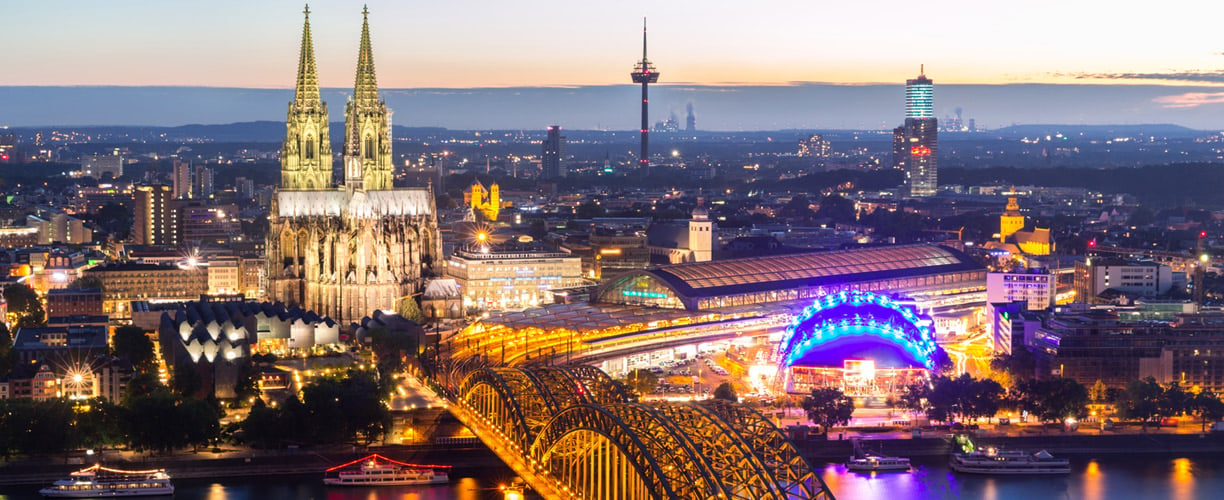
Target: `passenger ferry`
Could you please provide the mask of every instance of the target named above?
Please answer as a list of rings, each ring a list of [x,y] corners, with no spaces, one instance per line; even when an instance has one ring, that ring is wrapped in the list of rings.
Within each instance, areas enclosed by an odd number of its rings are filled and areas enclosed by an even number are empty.
[[[406,485],[443,484],[450,482],[446,470],[451,466],[409,464],[390,459],[377,454],[372,455],[344,464],[330,468],[325,471],[324,484],[335,486],[383,486]],[[355,464],[361,464],[358,469],[348,469]]]
[[[1070,474],[1069,460],[1056,458],[1044,450],[1034,453],[1029,453],[1019,450],[1000,450],[990,447],[983,450],[952,454],[949,465],[954,471],[963,473],[1007,475]]]
[[[74,472],[66,479],[58,480],[52,485],[38,491],[42,496],[50,498],[100,498],[146,496],[169,496],[174,494],[174,487],[171,483],[169,475],[162,469],[131,471],[109,468],[96,464],[87,468]]]
[[[851,457],[845,464],[847,470],[859,472],[905,471],[909,471],[911,467],[909,458],[896,457],[865,456],[867,457]]]

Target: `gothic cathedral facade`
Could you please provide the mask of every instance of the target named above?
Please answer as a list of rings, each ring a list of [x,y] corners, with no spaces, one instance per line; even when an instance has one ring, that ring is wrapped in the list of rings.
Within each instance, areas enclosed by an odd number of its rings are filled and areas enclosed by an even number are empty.
[[[441,244],[432,189],[393,187],[390,111],[378,93],[368,27],[368,11],[364,13],[354,92],[346,106],[343,149],[344,180],[337,186],[333,180],[327,104],[321,100],[307,9],[294,99],[289,105],[286,135],[281,154],[281,181],[269,213],[270,227],[266,244],[269,297],[349,324],[377,310],[399,310],[401,301],[423,290],[425,277],[440,273]]]

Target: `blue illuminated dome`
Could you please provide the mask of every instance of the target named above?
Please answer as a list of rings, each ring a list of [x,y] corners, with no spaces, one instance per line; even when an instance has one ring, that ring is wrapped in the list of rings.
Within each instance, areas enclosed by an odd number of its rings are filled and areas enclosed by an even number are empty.
[[[841,368],[845,360],[862,359],[873,360],[876,368],[889,369],[918,368],[933,369],[937,347],[933,337],[933,322],[929,316],[919,313],[911,306],[900,303],[886,296],[870,292],[853,290],[828,295],[816,300],[802,312],[787,329],[778,348],[778,359],[783,368],[795,366]]]

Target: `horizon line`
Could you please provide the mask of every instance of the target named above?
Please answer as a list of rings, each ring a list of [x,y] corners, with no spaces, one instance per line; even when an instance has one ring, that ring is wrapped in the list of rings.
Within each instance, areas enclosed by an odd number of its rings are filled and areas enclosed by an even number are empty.
[[[1184,81],[1154,79],[1148,80],[1083,79],[1074,81],[1060,82],[1022,81],[995,83],[936,83],[936,87],[988,86],[996,87],[1036,85],[1059,86],[1111,86],[1200,87],[1217,88],[1224,87],[1224,82]],[[814,85],[844,87],[904,86],[905,82],[845,82],[823,81],[791,81],[787,82],[717,82],[713,83],[679,82],[658,83],[651,86],[672,87],[720,87],[742,88],[752,87],[777,88],[810,86]],[[187,88],[265,90],[294,90],[295,86],[236,86],[214,85],[160,84],[15,84],[0,84],[0,88]],[[570,89],[612,87],[638,87],[632,83],[591,83],[583,84],[507,85],[459,86],[380,87],[378,91],[403,90],[487,90],[510,89]],[[351,87],[320,86],[319,89],[336,90],[352,89]]]

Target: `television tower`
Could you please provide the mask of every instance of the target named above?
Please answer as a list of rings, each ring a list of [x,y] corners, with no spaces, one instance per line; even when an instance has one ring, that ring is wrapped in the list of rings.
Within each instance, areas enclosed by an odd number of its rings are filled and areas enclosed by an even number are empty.
[[[658,82],[659,74],[647,57],[646,19],[644,17],[643,22],[643,58],[636,64],[635,71],[631,74],[632,82],[642,84],[641,123],[641,152],[639,163],[640,167],[649,167],[648,133],[649,129],[648,119],[648,84]]]

